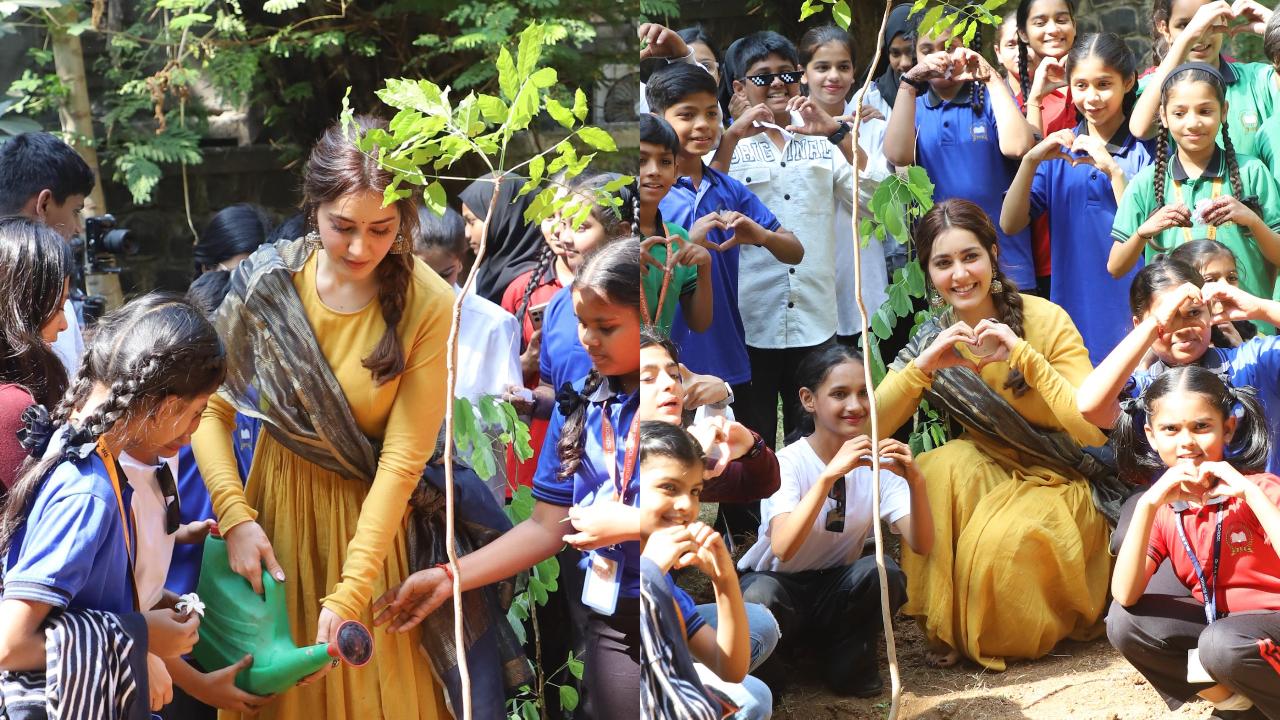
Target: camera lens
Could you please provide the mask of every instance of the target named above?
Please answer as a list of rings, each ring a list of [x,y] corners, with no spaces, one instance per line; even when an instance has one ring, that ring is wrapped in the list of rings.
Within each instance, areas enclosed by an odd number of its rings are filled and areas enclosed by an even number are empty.
[[[138,244],[129,237],[130,231],[126,229],[113,229],[104,234],[102,242],[102,249],[113,254],[128,255],[135,255],[138,251]]]

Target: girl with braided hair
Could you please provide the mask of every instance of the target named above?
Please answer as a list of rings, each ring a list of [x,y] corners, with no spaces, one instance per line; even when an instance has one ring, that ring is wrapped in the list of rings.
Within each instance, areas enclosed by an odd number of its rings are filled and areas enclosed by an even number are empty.
[[[206,676],[180,659],[196,642],[199,620],[194,614],[183,616],[173,610],[177,597],[162,591],[173,542],[194,540],[195,528],[180,526],[177,493],[171,471],[174,455],[188,443],[211,396],[223,380],[226,357],[216,331],[197,309],[175,296],[152,293],[100,319],[74,381],[51,415],[31,412],[23,442],[35,460],[26,466],[0,516],[0,550],[4,555],[5,583],[0,608],[0,667],[11,672],[45,669],[44,622],[54,610],[106,612],[118,616],[142,613],[148,629],[145,669],[135,668],[138,689],[148,693],[150,709],[159,710],[171,698],[173,681],[209,704],[252,710],[264,700],[234,688],[234,676],[247,662]],[[125,465],[143,465],[148,473],[130,473]]]
[[[1155,150],[1155,162],[1132,178],[1117,209],[1112,230],[1113,243],[1106,267],[1116,278],[1131,270],[1145,251],[1148,262],[1161,252],[1202,237],[1219,241],[1237,255],[1241,289],[1260,297],[1276,297],[1276,265],[1280,263],[1280,188],[1261,160],[1238,153],[1227,125],[1227,84],[1220,70],[1199,61],[1177,67],[1165,77],[1160,88],[1159,138]],[[1172,136],[1172,148],[1165,140],[1166,132]],[[1260,324],[1259,330],[1275,332]],[[1222,145],[1214,139],[1221,135]]]
[[[1257,146],[1260,125],[1279,106],[1280,94],[1274,69],[1267,63],[1229,61],[1221,54],[1226,35],[1250,34],[1264,35],[1273,11],[1254,0],[1239,0],[1229,3],[1224,0],[1153,0],[1152,27],[1156,44],[1166,43],[1168,48],[1155,70],[1142,78],[1139,86],[1139,98],[1130,122],[1131,131],[1140,138],[1160,138],[1160,113],[1164,104],[1163,89],[1169,75],[1184,63],[1205,63],[1223,77],[1225,106],[1221,137],[1232,141],[1237,152],[1252,156],[1258,155]]]
[[[231,567],[261,593],[263,567],[283,584],[292,634],[297,644],[327,643],[344,620],[371,623],[370,600],[408,575],[410,566],[425,560],[406,543],[407,509],[435,445],[445,408],[445,351],[454,294],[449,284],[410,252],[418,223],[416,202],[408,197],[384,207],[383,197],[392,175],[355,144],[356,134],[387,126],[380,118],[357,116],[354,128],[334,123],[314,146],[306,166],[302,191],[308,235],[261,248],[238,267],[214,321],[228,343],[228,377],[192,444],[226,543]],[[395,719],[447,717],[442,688],[432,669],[440,654],[425,650],[435,637],[381,637],[369,666],[327,668],[271,701],[261,717],[294,719],[339,716]],[[232,441],[237,412],[261,418],[263,425],[247,480],[242,484]]]
[[[990,218],[999,216],[1005,190],[1011,183],[1014,168],[1009,161],[1019,159],[1036,144],[1030,127],[1020,113],[1005,81],[975,50],[956,46],[948,29],[931,35],[921,33],[916,37],[917,64],[902,77],[899,95],[884,136],[884,157],[896,168],[916,164],[924,167],[934,184],[934,200],[962,198],[978,204]],[[1024,231],[1011,235],[998,233],[1000,268],[1022,288],[1034,288],[1036,279],[1029,232]],[[981,38],[974,36],[973,47],[980,47]]]
[[[1077,118],[1063,64],[1076,39],[1074,0],[1020,0],[1015,16],[1017,34],[1017,91],[1015,96],[1034,131],[1044,135],[1076,126]]]
[[[1074,395],[1091,368],[1083,341],[1066,311],[1045,299],[1023,295],[997,264],[1003,250],[991,221],[974,202],[954,199],[938,203],[922,217],[915,234],[917,254],[927,270],[932,305],[943,312],[923,325],[875,389],[881,432],[887,438],[912,416],[923,399],[963,429],[959,436],[917,458],[927,489],[937,540],[928,556],[903,548],[901,564],[909,582],[904,612],[918,619],[932,647],[925,660],[935,666],[951,666],[963,655],[991,670],[1005,670],[1005,658],[1039,658],[1066,637],[1084,638],[1093,633],[1105,607],[1109,570],[1107,519],[1093,498],[1114,479],[1083,448],[1103,445],[1106,436],[1078,412]],[[1028,573],[1027,567],[1054,567],[1054,573]]]

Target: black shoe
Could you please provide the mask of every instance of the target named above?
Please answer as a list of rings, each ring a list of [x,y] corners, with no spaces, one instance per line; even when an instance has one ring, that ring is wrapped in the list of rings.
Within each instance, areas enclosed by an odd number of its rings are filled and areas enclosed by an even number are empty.
[[[1209,716],[1209,720],[1266,720],[1266,717],[1256,706],[1244,711],[1214,709],[1213,713]]]
[[[882,694],[884,690],[884,683],[877,667],[873,665],[864,672],[857,674],[845,681],[840,683],[828,682],[828,688],[833,694],[846,697],[850,696],[864,699],[876,697]]]

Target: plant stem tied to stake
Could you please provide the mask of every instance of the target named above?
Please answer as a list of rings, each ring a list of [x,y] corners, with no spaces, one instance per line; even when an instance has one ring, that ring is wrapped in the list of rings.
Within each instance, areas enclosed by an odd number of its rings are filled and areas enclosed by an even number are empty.
[[[871,456],[873,477],[873,525],[875,544],[875,556],[880,588],[882,621],[886,640],[886,653],[890,671],[891,697],[888,720],[895,720],[900,705],[901,682],[892,622],[882,524],[880,520],[881,490],[879,453],[874,450],[880,443],[876,401],[874,392],[868,392],[871,443],[873,448]],[[871,356],[871,335],[868,322],[869,317],[863,296],[861,242],[858,232],[858,218],[859,204],[855,202],[852,208],[852,220],[854,252],[855,295],[860,314],[862,353],[865,360],[863,364],[866,387],[873,387],[872,369],[869,360]],[[858,94],[853,112],[852,145],[857,151],[863,102],[873,78],[869,72],[867,78]],[[875,54],[869,67],[876,68],[881,57],[888,18],[894,1],[886,0],[884,14],[877,38]]]

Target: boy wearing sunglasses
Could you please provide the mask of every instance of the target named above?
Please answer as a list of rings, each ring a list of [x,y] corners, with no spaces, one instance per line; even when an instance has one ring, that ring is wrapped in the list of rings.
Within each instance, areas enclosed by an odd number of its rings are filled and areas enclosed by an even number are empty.
[[[739,420],[760,434],[771,448],[776,446],[778,397],[783,399],[784,431],[790,433],[802,417],[794,377],[799,360],[816,348],[833,342],[837,331],[835,250],[840,217],[847,223],[854,203],[854,160],[866,161],[860,153],[855,157],[849,124],[835,119],[799,91],[802,71],[794,44],[776,32],[753,33],[736,41],[727,51],[724,71],[735,92],[742,93],[750,105],[725,132],[711,165],[747,186],[799,240],[805,251],[802,260],[791,267],[755,247],[741,248],[738,295],[752,379],[744,394],[736,394],[735,412]]]

